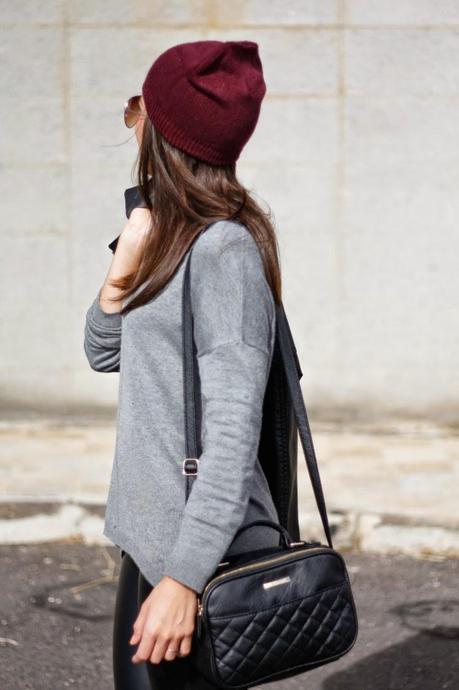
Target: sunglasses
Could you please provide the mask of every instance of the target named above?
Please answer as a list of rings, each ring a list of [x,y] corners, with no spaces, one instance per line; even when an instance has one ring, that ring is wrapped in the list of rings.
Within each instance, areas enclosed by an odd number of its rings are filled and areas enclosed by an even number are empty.
[[[139,117],[144,117],[145,115],[142,111],[140,104],[141,95],[136,95],[129,98],[124,104],[124,120],[126,127],[131,128],[135,126]]]

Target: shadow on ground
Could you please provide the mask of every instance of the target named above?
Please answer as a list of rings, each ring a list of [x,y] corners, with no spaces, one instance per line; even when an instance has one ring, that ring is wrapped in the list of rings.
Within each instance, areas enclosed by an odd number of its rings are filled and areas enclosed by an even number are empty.
[[[422,600],[400,605],[390,610],[400,621],[402,627],[413,632],[412,636],[381,651],[359,660],[348,668],[330,676],[323,684],[323,690],[368,690],[436,690],[459,687],[458,641],[459,637],[459,600],[453,599],[443,600]]]

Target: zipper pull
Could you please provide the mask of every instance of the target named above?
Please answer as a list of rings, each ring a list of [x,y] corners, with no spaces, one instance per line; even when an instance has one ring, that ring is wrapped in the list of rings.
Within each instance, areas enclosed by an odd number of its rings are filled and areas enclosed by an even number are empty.
[[[201,637],[202,629],[202,619],[203,607],[201,602],[198,598],[197,620],[196,625],[196,632],[198,639]]]

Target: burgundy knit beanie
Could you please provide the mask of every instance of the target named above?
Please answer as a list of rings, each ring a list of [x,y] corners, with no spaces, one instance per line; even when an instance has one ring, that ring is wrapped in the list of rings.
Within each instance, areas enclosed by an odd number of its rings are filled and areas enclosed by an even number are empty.
[[[227,165],[236,161],[255,128],[266,89],[257,43],[248,40],[234,41],[203,40],[175,45],[159,55],[150,68],[141,87],[147,113],[154,126],[171,144],[197,158],[214,165]]]

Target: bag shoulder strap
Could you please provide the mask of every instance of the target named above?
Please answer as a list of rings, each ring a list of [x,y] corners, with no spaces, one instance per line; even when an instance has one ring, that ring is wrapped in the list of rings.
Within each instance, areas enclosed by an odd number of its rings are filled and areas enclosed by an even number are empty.
[[[314,447],[307,414],[296,367],[293,340],[283,304],[276,304],[276,328],[278,335],[281,354],[291,399],[308,471],[324,530],[329,546],[333,547],[330,527],[329,526],[327,510]]]
[[[302,375],[297,353],[283,305],[276,303],[276,331],[298,430],[312,487],[329,547],[333,548],[332,538],[320,476],[305,405],[299,381]],[[190,272],[192,246],[186,257],[183,284],[182,304],[183,346],[183,368],[185,425],[186,459],[198,459],[201,453],[200,440],[200,429],[201,425],[199,372],[193,335],[193,319],[191,299]],[[188,499],[195,475],[186,473],[186,500]]]

